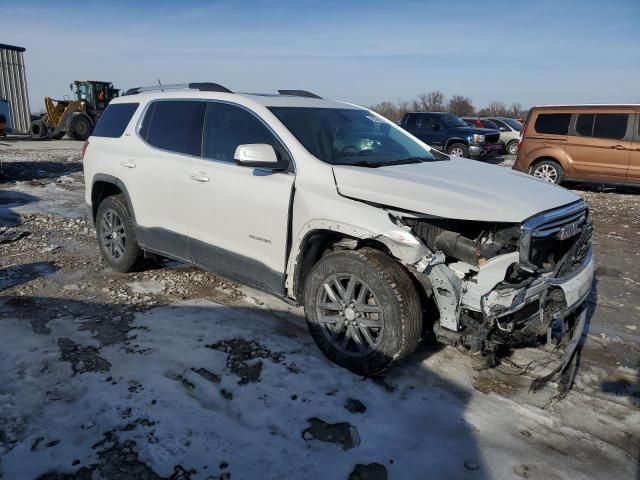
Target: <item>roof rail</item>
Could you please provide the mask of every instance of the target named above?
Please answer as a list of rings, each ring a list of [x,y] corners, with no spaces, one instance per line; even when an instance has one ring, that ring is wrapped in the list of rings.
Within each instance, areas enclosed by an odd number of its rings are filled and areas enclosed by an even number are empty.
[[[160,91],[180,89],[191,89],[203,91],[233,93],[233,92],[223,86],[216,83],[208,82],[193,82],[186,84],[177,84],[159,85],[144,87],[139,87],[128,89],[125,93],[125,95],[132,95],[147,91]]]
[[[318,96],[318,95],[308,91],[302,90],[278,90],[278,91],[281,95],[285,95],[303,97],[309,98],[322,99],[322,97]]]

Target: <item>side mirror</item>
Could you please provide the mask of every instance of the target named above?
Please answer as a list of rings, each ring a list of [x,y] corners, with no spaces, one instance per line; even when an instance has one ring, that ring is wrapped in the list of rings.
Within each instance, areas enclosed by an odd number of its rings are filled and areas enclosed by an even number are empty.
[[[279,161],[275,151],[271,145],[265,144],[242,144],[237,147],[234,154],[234,158],[237,165],[255,168],[261,168],[275,170],[282,170],[286,169],[286,165]]]
[[[509,130],[506,127],[502,126],[500,128],[499,126],[499,131],[501,132],[505,132]]]

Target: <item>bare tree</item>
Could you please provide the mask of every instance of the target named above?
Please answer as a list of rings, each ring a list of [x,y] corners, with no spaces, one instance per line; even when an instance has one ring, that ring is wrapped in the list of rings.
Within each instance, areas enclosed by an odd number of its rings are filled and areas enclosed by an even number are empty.
[[[517,102],[513,102],[510,107],[509,112],[510,115],[514,117],[519,117],[522,109],[522,105],[521,104]]]
[[[433,91],[426,94],[421,94],[418,98],[423,107],[422,109],[425,111],[439,112],[445,110],[445,96],[443,92],[439,91]]]
[[[474,114],[475,110],[471,98],[460,95],[453,95],[449,101],[447,105],[447,110],[459,116],[468,115]]]
[[[492,116],[505,116],[508,112],[506,105],[502,102],[496,101],[492,101],[486,108],[487,112]]]

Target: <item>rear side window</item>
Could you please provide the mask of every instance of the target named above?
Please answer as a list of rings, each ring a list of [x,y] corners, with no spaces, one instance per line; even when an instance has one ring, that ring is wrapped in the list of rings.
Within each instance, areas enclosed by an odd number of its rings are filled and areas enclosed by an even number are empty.
[[[417,120],[418,116],[414,114],[408,114],[406,119],[405,126],[409,128],[415,128],[417,125]]]
[[[152,146],[173,152],[195,156],[200,156],[204,116],[206,105],[203,101],[171,100],[167,101],[157,101],[150,105],[140,128],[140,135]]]
[[[547,114],[539,114],[535,122],[534,127],[536,132],[544,134],[564,135],[568,134],[569,125],[571,117],[571,114],[567,113],[551,113]]]
[[[116,104],[110,104],[103,113],[99,119],[92,133],[92,136],[112,138],[117,138],[121,136],[129,123],[139,104],[137,103],[120,103]]]
[[[622,139],[625,137],[629,118],[629,114],[614,113],[610,114],[579,114],[576,123],[576,132],[581,136],[611,139]]]

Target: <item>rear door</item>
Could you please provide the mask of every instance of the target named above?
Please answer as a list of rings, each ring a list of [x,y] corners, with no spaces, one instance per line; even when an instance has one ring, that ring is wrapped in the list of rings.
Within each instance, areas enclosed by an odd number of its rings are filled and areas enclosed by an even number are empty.
[[[624,181],[627,176],[632,146],[632,135],[634,116],[629,109],[620,108],[608,110],[604,113],[601,109],[590,111],[582,111],[576,115],[571,134],[568,138],[566,149],[571,159],[576,176],[587,180]]]
[[[640,183],[640,112],[636,111],[634,114],[635,118],[635,123],[633,131],[634,131],[632,147],[630,154],[629,168],[627,175],[627,180],[636,183]]]
[[[191,261],[197,264],[267,291],[282,293],[285,267],[290,203],[295,176],[293,171],[274,171],[238,166],[233,159],[238,144],[271,144],[281,159],[293,164],[289,153],[268,126],[253,113],[238,105],[210,100],[207,104],[202,143],[202,158],[188,159],[188,168],[184,173],[191,183],[184,200],[190,205],[186,217],[189,227]]]
[[[190,167],[190,159],[199,158],[200,154],[203,123],[206,104],[202,101],[173,99],[154,101],[148,105],[138,130],[138,138],[134,141],[126,156],[121,158],[118,168],[118,176],[124,183],[129,193],[138,229],[138,239],[143,246],[179,259],[188,260],[188,236],[189,230],[187,221],[189,206],[186,191],[193,186],[187,177]]]

